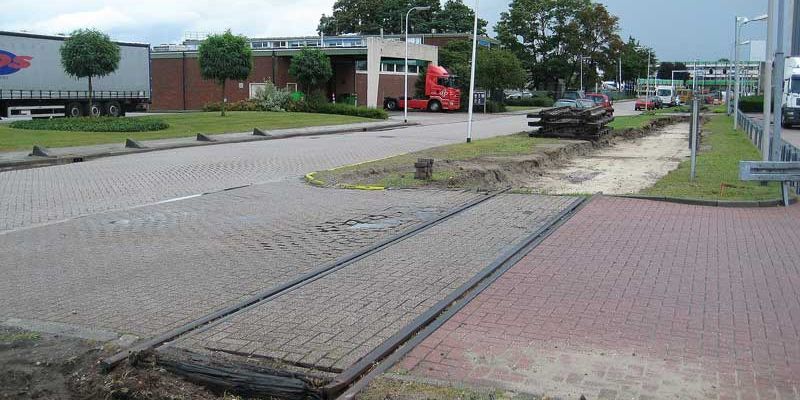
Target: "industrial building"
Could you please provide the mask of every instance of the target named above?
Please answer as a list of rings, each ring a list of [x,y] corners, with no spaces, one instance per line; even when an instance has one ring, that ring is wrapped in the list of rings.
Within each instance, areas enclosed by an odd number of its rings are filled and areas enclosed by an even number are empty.
[[[357,104],[372,107],[382,107],[383,97],[402,95],[403,89],[405,43],[399,35],[343,35],[322,37],[318,36],[295,37],[255,38],[248,39],[253,52],[253,68],[247,80],[226,85],[225,97],[230,102],[251,98],[267,82],[273,82],[276,86],[296,90],[298,85],[288,73],[292,56],[304,47],[318,47],[330,57],[334,75],[324,89],[329,99],[354,98]],[[152,110],[199,110],[207,103],[220,101],[222,97],[221,88],[216,82],[202,79],[199,68],[197,48],[202,38],[195,37],[178,44],[153,46],[151,57],[152,79]],[[453,33],[443,34],[409,34],[408,56],[409,60],[409,93],[413,93],[419,67],[429,63],[438,64],[438,47],[457,40],[471,40],[473,35]],[[493,39],[481,35],[478,41],[481,46],[489,47],[498,43]]]

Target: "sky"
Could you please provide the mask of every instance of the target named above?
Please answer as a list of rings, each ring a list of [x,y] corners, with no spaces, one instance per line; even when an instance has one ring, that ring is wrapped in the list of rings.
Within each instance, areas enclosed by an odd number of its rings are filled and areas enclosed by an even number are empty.
[[[25,31],[48,34],[65,33],[78,28],[93,27],[109,33],[115,40],[153,43],[179,43],[187,32],[220,32],[230,28],[233,32],[251,36],[281,36],[314,35],[321,13],[329,13],[335,0],[138,0],[134,1],[106,0],[57,0],[35,1],[0,0],[0,30]],[[733,22],[736,15],[752,17],[766,13],[768,0],[600,0],[611,12],[620,18],[620,35],[625,38],[632,36],[654,49],[659,60],[681,60],[730,58],[733,39]],[[488,20],[491,29],[508,6],[509,0],[481,0],[479,11],[480,17]],[[764,39],[766,23],[758,22],[745,26],[742,39]],[[465,0],[466,4],[472,6],[475,0]]]

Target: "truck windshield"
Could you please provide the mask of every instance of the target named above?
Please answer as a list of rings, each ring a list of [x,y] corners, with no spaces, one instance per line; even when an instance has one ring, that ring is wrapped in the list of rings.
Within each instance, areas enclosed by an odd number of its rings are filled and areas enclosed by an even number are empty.
[[[451,88],[456,86],[455,78],[453,77],[441,77],[437,79],[437,84],[447,87],[451,87]]]
[[[660,96],[671,96],[671,90],[667,89],[660,89],[657,91],[657,95]]]
[[[793,76],[791,79],[789,91],[792,93],[796,94],[800,94],[800,76]]]

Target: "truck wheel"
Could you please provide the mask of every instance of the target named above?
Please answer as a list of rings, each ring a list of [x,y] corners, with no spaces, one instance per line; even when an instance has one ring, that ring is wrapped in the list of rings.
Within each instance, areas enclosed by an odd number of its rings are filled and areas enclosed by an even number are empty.
[[[441,105],[438,101],[434,100],[430,102],[429,101],[428,110],[429,111],[434,112],[438,112],[442,109]]]
[[[122,116],[122,112],[121,107],[119,102],[113,101],[111,101],[104,104],[104,111],[105,115],[107,115],[111,117],[118,117]]]
[[[82,117],[84,114],[84,109],[81,103],[73,102],[67,105],[66,114],[67,117],[75,117],[73,118]]]
[[[398,105],[397,100],[393,99],[388,99],[386,102],[386,108],[391,111],[394,111],[398,109]]]
[[[99,103],[93,103],[88,107],[87,114],[93,117],[98,117],[104,115],[103,108],[101,104]]]

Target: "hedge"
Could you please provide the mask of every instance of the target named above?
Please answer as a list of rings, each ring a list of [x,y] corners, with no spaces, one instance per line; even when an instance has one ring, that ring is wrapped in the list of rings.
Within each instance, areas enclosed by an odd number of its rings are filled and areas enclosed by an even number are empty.
[[[301,112],[344,115],[376,119],[388,119],[388,115],[385,110],[374,108],[369,108],[361,106],[357,106],[341,103],[336,104],[319,101],[308,101],[304,100],[296,101],[290,100],[286,106],[287,111],[296,112]],[[249,100],[243,100],[226,104],[226,111],[267,111],[257,101]],[[203,108],[204,111],[220,111],[221,103],[216,102],[212,103],[207,103]]]
[[[763,96],[745,96],[740,98],[739,103],[739,109],[743,112],[747,113],[752,112],[762,112],[764,105],[764,100]]]
[[[159,119],[148,117],[128,117],[124,118],[108,117],[84,117],[80,118],[68,118],[36,119],[11,122],[10,128],[33,130],[73,131],[86,132],[137,132],[156,131],[165,129],[169,127],[167,123]]]
[[[555,101],[552,98],[543,96],[534,96],[534,97],[515,99],[506,99],[504,104],[511,106],[519,106],[542,107],[551,107]]]

